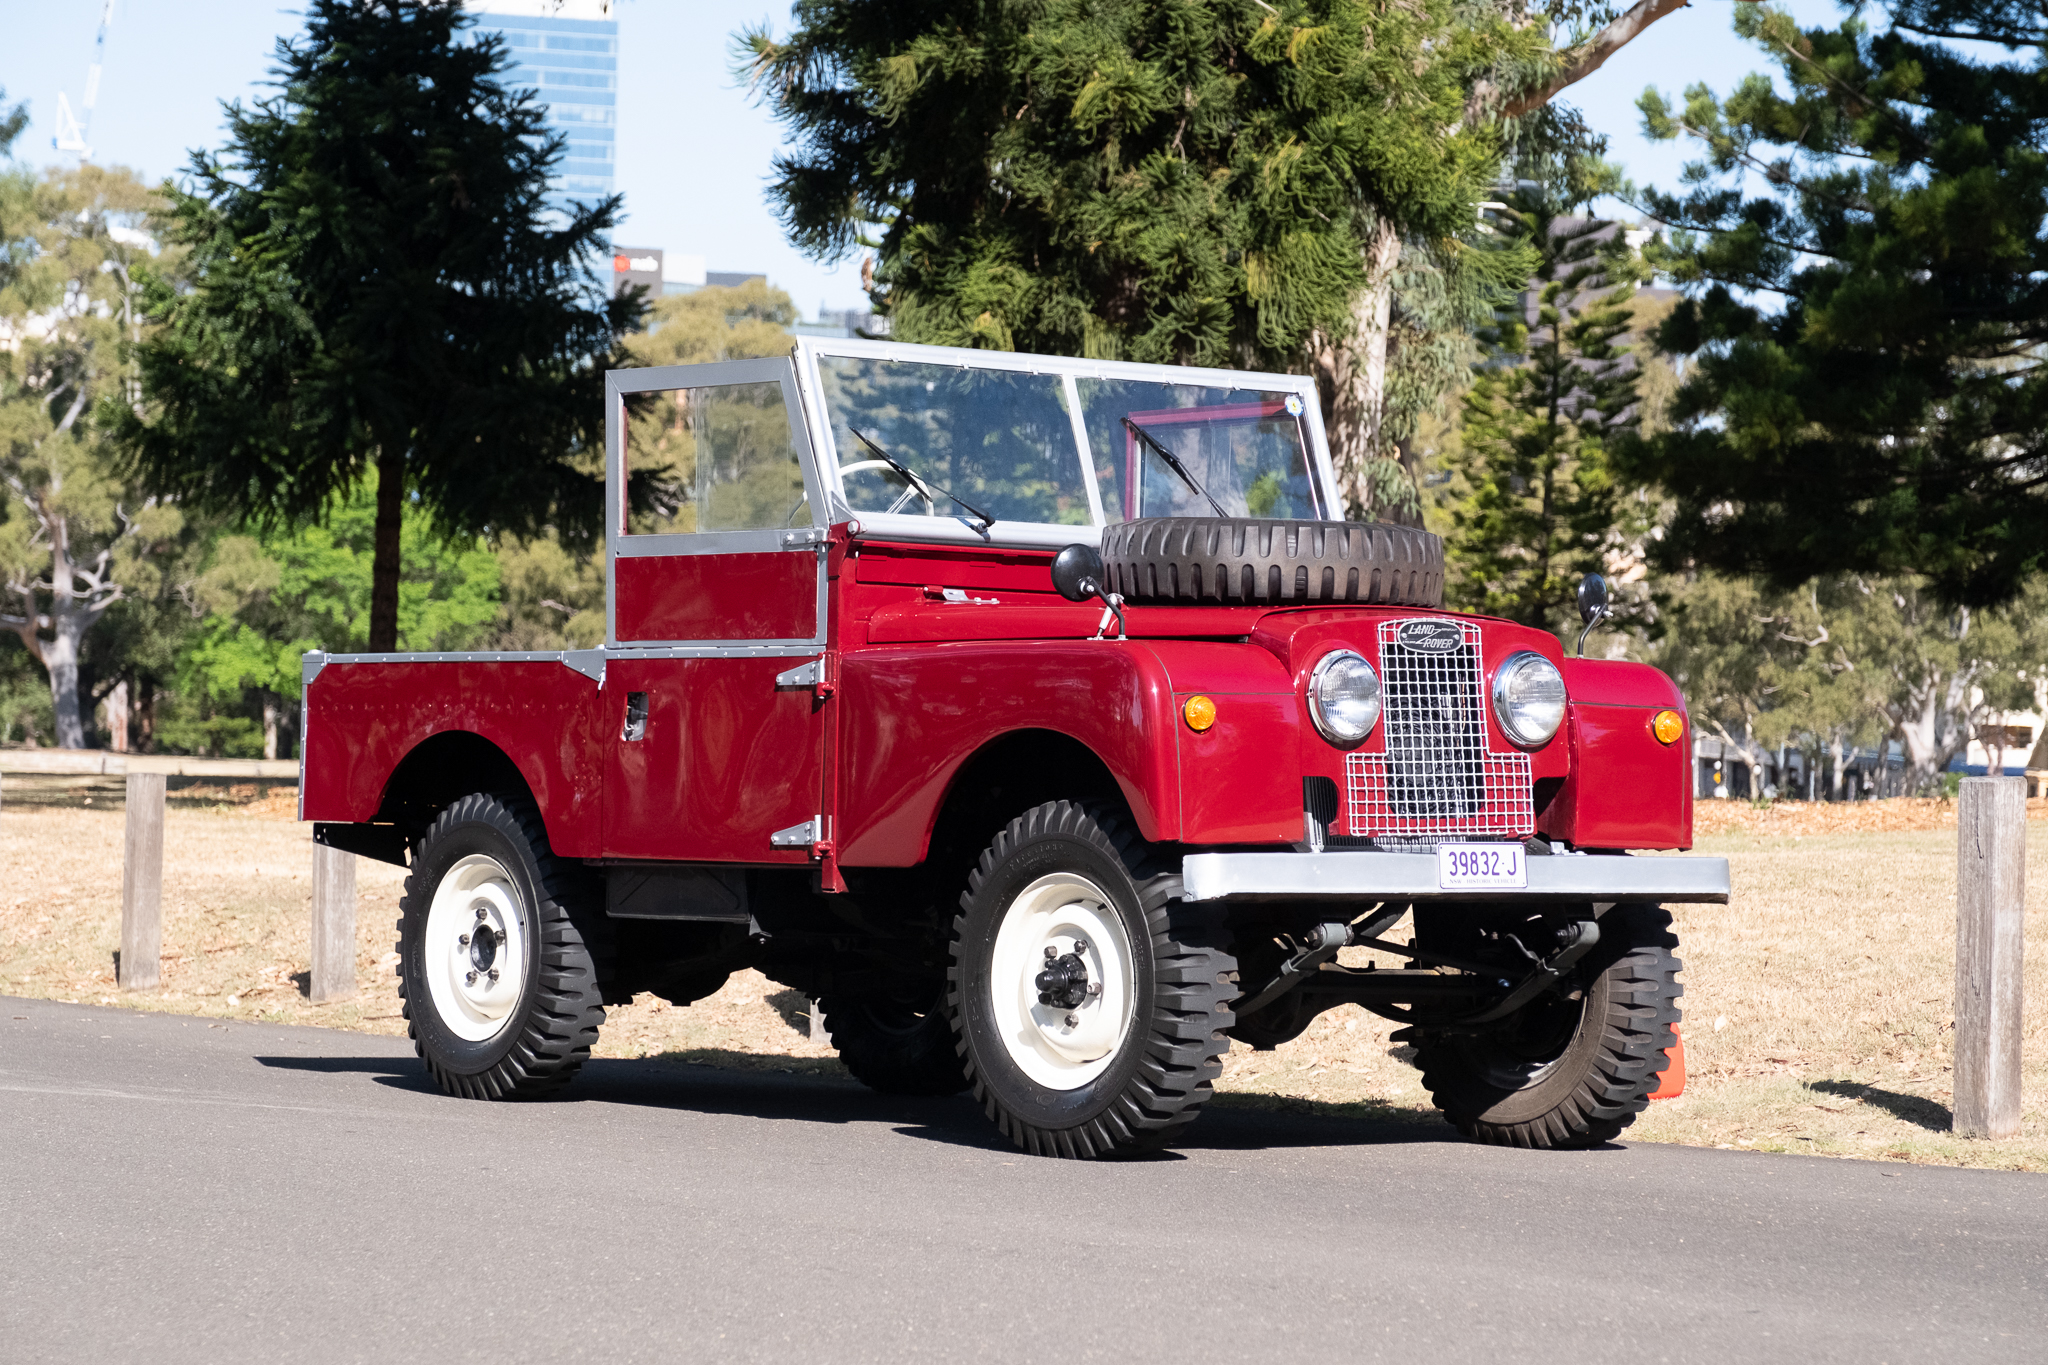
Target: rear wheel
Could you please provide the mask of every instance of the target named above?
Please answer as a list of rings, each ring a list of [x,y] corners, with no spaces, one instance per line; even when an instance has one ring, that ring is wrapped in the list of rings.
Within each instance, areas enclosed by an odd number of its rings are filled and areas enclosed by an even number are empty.
[[[825,996],[820,1000],[827,1029],[843,1063],[856,1078],[879,1092],[899,1094],[944,1095],[957,1093],[969,1086],[952,1029],[943,1011],[943,986],[926,998],[883,994]]]
[[[581,888],[579,876],[552,856],[538,811],[526,799],[474,793],[444,809],[423,838],[401,901],[398,948],[401,997],[417,1052],[438,1084],[451,1095],[495,1099],[535,1095],[565,1084],[588,1056],[604,1017],[592,954],[569,909]]]
[[[1483,1033],[1411,1030],[1423,1083],[1439,1109],[1463,1133],[1484,1143],[1536,1148],[1580,1148],[1612,1140],[1645,1108],[1674,1042],[1673,1026],[1679,1021],[1677,973],[1682,967],[1668,913],[1659,907],[1623,905],[1598,918],[1601,940],[1574,978],[1576,998],[1546,994]]]
[[[982,855],[956,918],[947,1004],[975,1094],[1007,1137],[1034,1154],[1082,1158],[1162,1147],[1196,1116],[1220,1070],[1237,976],[1219,913],[1182,903],[1178,876],[1159,875],[1145,864],[1146,847],[1133,829],[1106,808],[1052,801],[1014,820]]]

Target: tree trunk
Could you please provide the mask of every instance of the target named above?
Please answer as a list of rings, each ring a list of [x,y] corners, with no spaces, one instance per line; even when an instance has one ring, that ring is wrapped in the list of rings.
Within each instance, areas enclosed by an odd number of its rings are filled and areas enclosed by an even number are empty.
[[[138,682],[138,703],[136,707],[138,750],[145,753],[154,751],[155,689],[152,681],[145,678]]]
[[[1346,516],[1367,520],[1399,520],[1420,524],[1415,508],[1386,496],[1389,480],[1406,477],[1404,467],[1376,468],[1385,457],[1383,446],[1393,276],[1400,257],[1401,239],[1393,224],[1379,219],[1365,252],[1367,287],[1354,299],[1350,333],[1338,339],[1317,331],[1309,341],[1310,361],[1323,398],[1326,431]]]
[[[1830,783],[1830,800],[1838,802],[1843,799],[1844,775],[1844,742],[1842,732],[1838,730],[1832,734],[1830,749],[1831,768]]]
[[[384,442],[381,447],[378,463],[377,506],[374,533],[373,575],[368,646],[371,653],[395,652],[398,647],[398,609],[401,568],[401,523],[404,489],[402,452],[395,442]]]
[[[71,622],[59,617],[54,639],[44,642],[44,658],[52,696],[57,746],[63,749],[82,749],[86,747],[78,691],[78,634],[66,628]]]
[[[105,699],[107,730],[107,748],[115,752],[127,752],[129,748],[129,728],[131,716],[129,684],[125,678],[117,682]]]

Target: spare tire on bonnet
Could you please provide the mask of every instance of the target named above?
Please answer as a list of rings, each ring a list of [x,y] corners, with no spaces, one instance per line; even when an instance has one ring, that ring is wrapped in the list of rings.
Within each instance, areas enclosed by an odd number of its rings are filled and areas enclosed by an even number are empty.
[[[1225,518],[1141,518],[1104,527],[1100,546],[1108,589],[1137,604],[1279,604],[1362,603],[1436,608],[1442,606],[1444,555],[1442,538],[1419,529],[1389,524]]]

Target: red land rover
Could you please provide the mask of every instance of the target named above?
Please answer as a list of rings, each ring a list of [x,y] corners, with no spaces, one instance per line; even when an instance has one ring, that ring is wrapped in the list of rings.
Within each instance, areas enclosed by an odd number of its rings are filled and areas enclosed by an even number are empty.
[[[1727,900],[1725,861],[1630,854],[1690,847],[1691,783],[1685,703],[1671,680],[1645,665],[1568,658],[1550,633],[1441,610],[1442,544],[1426,532],[1342,522],[1313,384],[1303,378],[804,338],[783,358],[616,372],[607,385],[606,638],[601,649],[538,653],[307,656],[302,809],[322,843],[410,868],[398,929],[402,991],[418,1052],[446,1091],[482,1099],[537,1093],[571,1079],[613,1003],[646,991],[686,1005],[749,966],[822,1001],[834,1045],[864,1083],[898,1093],[972,1091],[1004,1132],[1030,1152],[1083,1158],[1169,1143],[1208,1097],[1230,1039],[1269,1049],[1346,1001],[1401,1022],[1433,1100],[1464,1133],[1488,1141],[1554,1148],[1612,1139],[1646,1105],[1680,1014],[1669,902]],[[1370,965],[1340,965],[1344,947],[1371,949]]]

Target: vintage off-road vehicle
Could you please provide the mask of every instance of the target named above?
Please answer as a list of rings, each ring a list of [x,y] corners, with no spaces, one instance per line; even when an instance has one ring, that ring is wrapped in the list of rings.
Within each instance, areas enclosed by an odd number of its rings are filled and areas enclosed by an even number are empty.
[[[1420,530],[1342,522],[1313,384],[1304,378],[805,338],[784,358],[612,373],[607,386],[606,631],[602,648],[535,654],[308,655],[301,812],[324,844],[410,867],[398,928],[401,984],[417,1050],[446,1091],[485,1099],[536,1094],[567,1081],[588,1053],[609,1004],[645,991],[687,1005],[748,966],[822,1001],[830,1036],[854,1076],[883,1091],[974,1094],[1007,1136],[1034,1153],[1085,1158],[1169,1143],[1208,1097],[1230,1039],[1269,1049],[1346,1001],[1399,1021],[1435,1103],[1467,1135],[1542,1148],[1610,1140],[1645,1106],[1680,1015],[1668,902],[1727,900],[1724,861],[1629,854],[1690,847],[1691,781],[1685,704],[1672,681],[1645,665],[1569,658],[1550,633],[1442,611],[1442,544]],[[1372,949],[1371,964],[1339,964],[1345,946]]]

